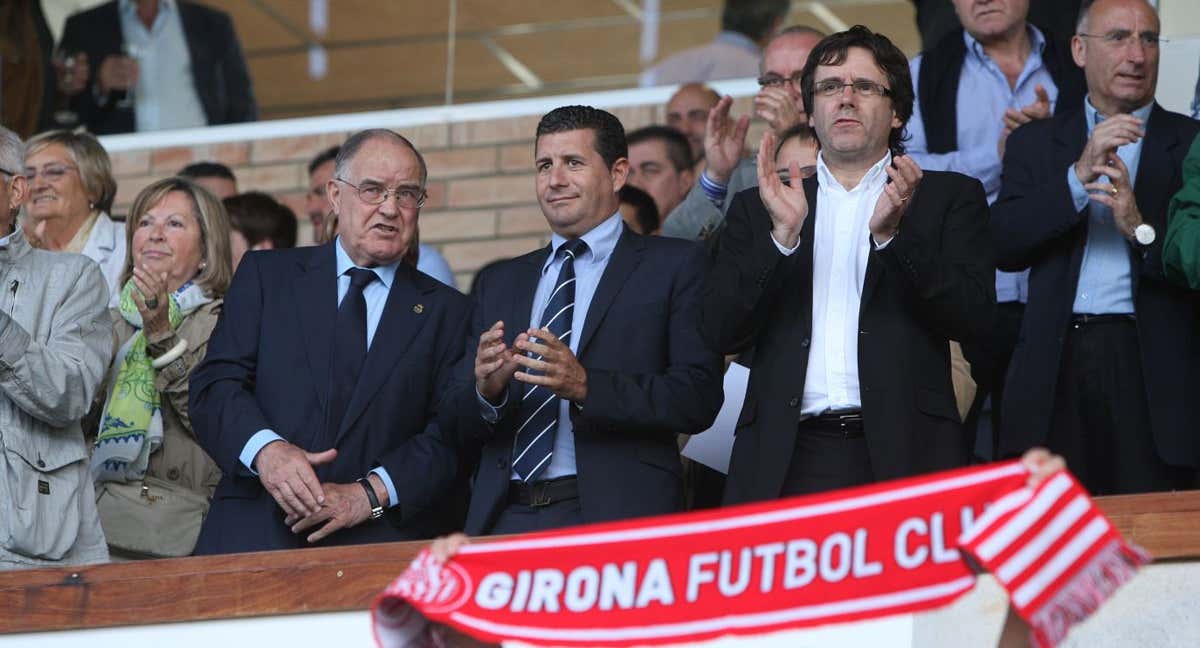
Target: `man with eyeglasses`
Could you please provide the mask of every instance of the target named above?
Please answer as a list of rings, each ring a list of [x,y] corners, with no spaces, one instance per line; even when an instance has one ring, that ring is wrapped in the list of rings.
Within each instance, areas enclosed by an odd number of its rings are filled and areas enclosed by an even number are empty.
[[[727,505],[830,490],[964,465],[969,457],[952,386],[949,340],[972,341],[987,333],[994,301],[992,250],[987,234],[985,195],[979,181],[953,172],[923,171],[903,151],[904,126],[912,112],[913,95],[907,58],[886,37],[859,26],[823,39],[809,57],[802,75],[803,102],[820,145],[815,174],[799,183],[800,164],[789,162],[790,187],[780,180],[774,160],[774,133],[765,135],[758,154],[758,188],[735,195],[720,237],[704,300],[703,319],[710,342],[727,355],[755,347],[746,399],[738,424],[725,495]]]
[[[733,98],[724,97],[710,110],[704,138],[705,168],[683,202],[665,217],[662,235],[697,240],[709,238],[721,225],[727,205],[726,198],[757,183],[754,160],[745,156],[746,134],[750,119],[747,115],[735,120],[729,116]],[[810,52],[824,36],[822,32],[806,26],[792,26],[783,30],[769,42],[763,52],[758,81],[761,89],[754,99],[755,114],[767,122],[777,136],[795,125],[808,123],[801,99],[799,86],[800,76]]]
[[[908,152],[924,170],[953,170],[981,180],[991,203],[999,193],[1001,160],[1007,136],[1020,125],[1050,116],[1053,110],[1074,109],[1085,93],[1083,73],[1074,65],[1064,41],[1027,21],[1031,0],[954,0],[953,8],[962,24],[911,61],[911,68],[917,99],[909,126]],[[1017,337],[1028,291],[1027,273],[996,272],[997,312],[992,338],[979,348],[967,348],[974,374],[982,388],[973,416],[967,422],[972,435],[978,426],[978,454],[991,459],[994,439],[1001,424],[1000,411],[1005,375]]]
[[[1196,292],[1168,283],[1164,277],[1161,239],[1167,228],[1168,201],[1181,185],[1181,165],[1200,124],[1185,116],[1164,110],[1154,102],[1158,74],[1160,22],[1154,9],[1143,0],[1088,0],[1082,6],[1071,53],[1087,79],[1087,96],[1069,112],[1021,127],[1009,138],[1000,196],[992,208],[992,224],[1000,269],[1012,271],[1030,269],[1029,300],[1007,381],[1000,452],[1011,457],[1030,447],[1044,445],[1063,455],[1092,494],[1128,493],[1194,487],[1200,448],[1196,427],[1200,414],[1200,312]]]
[[[197,439],[224,471],[195,552],[209,554],[422,538],[459,525],[450,493],[457,470],[457,457],[438,432],[445,412],[438,408],[465,339],[470,307],[465,297],[402,261],[415,242],[418,214],[425,199],[426,165],[410,141],[389,130],[373,129],[351,135],[339,152],[325,193],[340,226],[336,239],[318,247],[252,252],[244,256],[228,292],[222,316],[190,383],[190,412]]]

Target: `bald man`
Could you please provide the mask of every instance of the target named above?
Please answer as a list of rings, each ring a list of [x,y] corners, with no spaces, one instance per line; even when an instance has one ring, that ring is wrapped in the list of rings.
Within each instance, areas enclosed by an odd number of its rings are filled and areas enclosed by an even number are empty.
[[[698,174],[704,171],[704,138],[709,111],[720,101],[720,96],[715,90],[701,83],[688,83],[681,86],[672,96],[666,104],[666,124],[678,130],[687,138],[694,162],[693,174]]]
[[[743,157],[750,115],[734,120],[729,113],[732,99],[726,96],[711,109],[706,125],[704,144],[704,167],[696,183],[684,201],[664,218],[663,235],[696,240],[707,239],[723,222],[727,198],[746,188],[757,186],[757,176],[754,160]],[[754,100],[755,116],[766,121],[776,136],[780,136],[796,125],[808,123],[800,93],[801,74],[810,51],[825,36],[822,32],[806,26],[792,26],[780,32],[765,47],[760,65],[759,91]]]

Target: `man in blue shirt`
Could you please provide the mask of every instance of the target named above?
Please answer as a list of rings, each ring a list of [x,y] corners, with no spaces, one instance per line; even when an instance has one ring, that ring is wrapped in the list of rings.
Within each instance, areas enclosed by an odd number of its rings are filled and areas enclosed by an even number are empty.
[[[353,134],[336,156],[334,173],[326,186],[329,204],[341,223],[335,240],[316,247],[246,253],[230,286],[204,359],[191,375],[189,410],[196,438],[224,473],[201,531],[196,554],[256,551],[324,544],[353,544],[430,537],[457,524],[448,495],[459,469],[455,449],[444,443],[439,426],[442,402],[461,354],[470,309],[466,297],[403,262],[416,241],[417,219],[425,197],[427,171],[423,158],[407,139],[389,130],[375,129]]]
[[[1195,293],[1166,281],[1163,270],[1161,233],[1166,232],[1168,200],[1181,186],[1180,167],[1200,124],[1183,115],[1166,111],[1154,102],[1159,60],[1159,19],[1146,0],[1085,0],[1072,46],[1073,59],[1085,71],[1088,97],[1068,112],[1018,128],[1008,140],[1001,193],[991,212],[999,268],[1012,271],[1030,269],[1029,299],[1006,385],[1000,453],[1014,456],[1030,447],[1042,444],[1063,455],[1083,484],[1095,495],[1193,487],[1200,455],[1200,437],[1194,433],[1200,416],[1200,318]]]
[[[1005,140],[1013,129],[1034,119],[1049,117],[1054,107],[1077,106],[1084,93],[1083,75],[1060,44],[1027,21],[1030,0],[953,0],[961,25],[910,63],[917,100],[909,127],[908,152],[923,169],[955,171],[977,178],[984,186],[990,205],[999,194],[1001,162]],[[965,348],[979,391],[976,406],[967,422],[969,434],[974,435],[975,424],[980,423],[977,453],[990,459],[994,435],[999,433],[1004,378],[1017,337],[1028,293],[1027,272],[996,272],[997,315],[993,333],[987,345]],[[980,420],[980,411],[990,393],[990,416]]]
[[[704,277],[704,251],[693,242],[638,235],[622,225],[618,195],[629,171],[624,129],[611,113],[584,106],[565,106],[546,114],[538,124],[535,157],[536,186],[539,203],[553,233],[549,246],[483,270],[474,293],[476,307],[455,401],[463,422],[455,439],[464,454],[480,454],[465,529],[469,534],[506,534],[679,511],[683,505],[683,482],[676,435],[699,433],[713,422],[722,401],[721,358],[702,341],[699,325],[699,296]]]

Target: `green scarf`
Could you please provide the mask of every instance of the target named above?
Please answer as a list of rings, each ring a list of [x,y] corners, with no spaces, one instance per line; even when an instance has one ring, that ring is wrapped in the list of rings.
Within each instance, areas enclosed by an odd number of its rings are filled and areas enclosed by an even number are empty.
[[[136,331],[122,349],[122,359],[112,383],[111,392],[105,407],[91,463],[91,471],[95,481],[123,481],[140,480],[145,476],[149,455],[162,445],[161,397],[155,385],[157,373],[147,352],[147,342],[143,332],[141,315],[133,298],[134,284],[131,280],[123,286],[118,309],[122,316]],[[198,286],[190,282],[168,297],[168,318],[172,330],[177,329],[186,315],[210,300]]]

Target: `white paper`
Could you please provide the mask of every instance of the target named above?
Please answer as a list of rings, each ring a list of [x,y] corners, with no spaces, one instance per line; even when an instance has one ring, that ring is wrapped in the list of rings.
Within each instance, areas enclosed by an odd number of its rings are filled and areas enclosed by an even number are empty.
[[[750,369],[735,362],[731,364],[725,374],[723,382],[724,396],[724,403],[713,425],[705,431],[690,438],[681,454],[685,457],[707,466],[724,474],[728,474],[730,457],[733,445],[735,428],[745,399]]]

